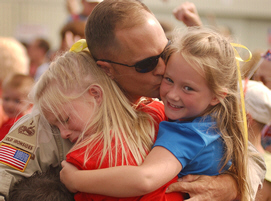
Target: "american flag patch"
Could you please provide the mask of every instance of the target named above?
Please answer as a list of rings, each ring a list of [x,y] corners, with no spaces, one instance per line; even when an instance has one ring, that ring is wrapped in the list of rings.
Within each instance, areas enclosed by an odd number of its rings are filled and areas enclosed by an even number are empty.
[[[10,145],[3,143],[0,146],[0,163],[6,164],[7,165],[22,172],[24,171],[30,159],[31,154],[30,154]]]

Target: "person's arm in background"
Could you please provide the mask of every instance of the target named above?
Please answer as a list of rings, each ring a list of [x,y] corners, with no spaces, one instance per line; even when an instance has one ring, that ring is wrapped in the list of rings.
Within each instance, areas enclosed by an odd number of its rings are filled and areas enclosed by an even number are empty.
[[[183,22],[186,26],[202,26],[202,22],[199,15],[198,14],[197,10],[194,4],[189,2],[186,2],[177,7],[173,10],[173,13],[176,19]]]
[[[70,21],[79,20],[79,16],[78,16],[80,12],[80,6],[79,1],[75,0],[66,0],[66,7],[67,11],[70,16],[69,22]]]
[[[0,201],[3,201],[8,198],[9,190],[14,183],[20,179],[24,177],[28,177],[32,175],[35,171],[46,171],[49,166],[51,165],[55,166],[60,165],[60,162],[65,159],[66,152],[68,152],[72,145],[69,141],[63,141],[60,137],[60,135],[56,135],[54,136],[50,128],[46,130],[43,125],[44,121],[40,118],[36,121],[32,121],[38,116],[32,116],[29,114],[24,116],[16,122],[7,135],[0,143],[2,145],[6,145],[11,146],[17,148],[14,144],[18,143],[31,149],[32,144],[34,149],[28,163],[26,163],[24,171],[20,171],[11,166],[4,164],[2,159],[0,159],[0,179]],[[17,149],[29,153],[21,147]],[[27,130],[28,128],[28,132],[22,132]],[[25,135],[28,133],[30,135]],[[24,144],[20,143],[23,142]]]
[[[188,175],[181,178],[179,182],[174,183],[169,186],[167,192],[180,192],[189,193],[190,197],[189,201],[205,201],[209,200],[216,201],[227,201],[238,200],[238,188],[236,180],[229,174],[221,174],[223,175],[215,176],[193,175]],[[199,16],[196,8],[194,4],[189,2],[186,2],[174,9],[173,13],[176,19],[183,22],[186,26],[202,26],[202,22]],[[258,187],[262,185],[261,181],[265,180],[264,179],[265,168],[264,161],[255,161],[255,158],[249,156],[249,172],[257,171],[257,174],[251,179],[254,187],[253,191],[254,197],[258,189]],[[251,148],[252,145],[249,142],[249,149],[250,153],[257,151]],[[255,185],[255,181],[259,183]]]

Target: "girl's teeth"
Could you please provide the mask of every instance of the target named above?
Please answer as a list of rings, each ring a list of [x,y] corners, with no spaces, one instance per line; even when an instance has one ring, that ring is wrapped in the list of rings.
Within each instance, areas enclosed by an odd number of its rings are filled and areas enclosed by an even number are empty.
[[[172,104],[169,105],[175,108],[181,108],[181,106],[177,106]]]

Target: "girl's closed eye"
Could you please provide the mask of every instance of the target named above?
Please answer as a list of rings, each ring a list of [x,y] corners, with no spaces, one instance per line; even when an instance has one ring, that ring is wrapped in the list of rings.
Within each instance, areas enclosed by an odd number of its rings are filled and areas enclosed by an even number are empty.
[[[64,120],[64,118],[59,120],[59,123],[64,124],[62,125],[68,124],[69,120],[69,117],[65,118]]]
[[[64,122],[66,125],[68,123],[70,118],[68,116],[67,118]]]

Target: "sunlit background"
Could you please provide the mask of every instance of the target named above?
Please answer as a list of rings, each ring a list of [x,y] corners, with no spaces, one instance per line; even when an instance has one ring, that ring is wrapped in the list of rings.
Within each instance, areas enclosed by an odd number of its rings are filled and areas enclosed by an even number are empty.
[[[266,49],[271,47],[271,0],[191,0],[196,6],[201,17],[204,25],[216,27],[222,30],[229,30],[234,38],[239,42],[245,45],[253,51],[255,49]],[[38,36],[44,37],[50,42],[52,49],[58,48],[60,41],[60,28],[66,23],[69,14],[66,8],[66,0],[0,0],[0,36],[11,36],[15,37],[21,41],[26,42]],[[179,0],[142,0],[153,12],[157,16],[158,20],[169,25],[174,28],[183,26],[182,22],[177,21],[172,14],[172,10],[185,1]]]

